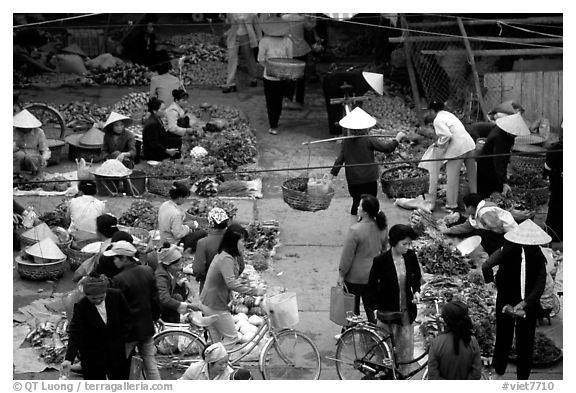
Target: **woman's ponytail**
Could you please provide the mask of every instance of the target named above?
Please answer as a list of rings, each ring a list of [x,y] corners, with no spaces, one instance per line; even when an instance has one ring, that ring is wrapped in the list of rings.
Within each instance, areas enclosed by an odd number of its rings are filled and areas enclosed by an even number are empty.
[[[378,228],[381,230],[384,230],[387,226],[387,219],[385,215],[382,211],[378,211],[378,212],[375,218],[374,218]]]

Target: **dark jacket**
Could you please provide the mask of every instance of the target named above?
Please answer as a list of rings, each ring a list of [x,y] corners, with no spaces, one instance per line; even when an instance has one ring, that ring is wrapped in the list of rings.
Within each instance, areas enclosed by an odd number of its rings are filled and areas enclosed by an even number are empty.
[[[205,238],[200,239],[197,244],[197,247],[193,264],[193,269],[195,277],[200,281],[204,281],[210,264],[217,253],[225,230],[211,230]]]
[[[540,297],[544,291],[546,280],[546,260],[539,246],[524,246],[505,241],[503,248],[493,253],[490,257],[482,266],[485,283],[489,283],[494,281],[493,266],[499,266],[496,276],[497,298],[497,307],[500,308],[507,304],[514,306],[521,302],[521,288],[520,283],[521,271],[521,250],[524,248],[526,259],[526,273],[525,296],[526,307],[523,309],[528,313],[540,312]]]
[[[185,301],[187,297],[187,291],[185,287],[177,285],[177,276],[172,277],[163,264],[159,264],[154,273],[155,274],[160,304],[161,316],[163,321],[167,322],[180,323],[180,318],[177,310],[181,302]],[[173,296],[178,294],[182,297],[179,301]]]
[[[378,164],[358,166],[350,166],[358,164],[369,164],[375,162],[375,158],[374,151],[389,153],[393,152],[398,145],[398,141],[394,139],[390,142],[382,142],[379,138],[371,137],[362,137],[360,138],[346,139],[342,141],[340,154],[334,163],[331,174],[337,176],[343,164],[345,167],[346,178],[348,184],[362,184],[371,183],[377,181],[379,177]]]
[[[399,283],[392,255],[392,248],[386,252],[374,258],[372,269],[371,268],[368,284],[368,297],[371,308],[383,311],[400,311],[400,302]],[[414,293],[420,292],[420,286],[422,277],[417,257],[413,250],[408,250],[404,257],[406,272],[406,292],[405,296],[408,304],[409,320],[412,324],[416,318],[417,313],[417,309],[416,305],[412,303]]]
[[[152,114],[145,120],[143,131],[143,147],[144,157],[148,160],[156,160],[160,161],[170,157],[165,151],[170,148],[180,148],[181,144],[181,138],[168,133],[161,121],[157,116]]]
[[[73,362],[79,351],[83,367],[96,367],[107,363],[122,366],[126,359],[125,346],[131,321],[131,314],[126,300],[120,290],[109,288],[105,300],[107,321],[105,325],[94,304],[84,297],[74,305],[73,317],[68,328],[69,338],[65,359]]]
[[[153,270],[148,266],[138,265],[134,263],[123,268],[112,280],[112,285],[122,291],[128,303],[132,317],[133,324],[128,336],[128,342],[140,341],[147,337],[153,336],[155,332],[153,322],[159,318],[160,314],[160,306],[157,286]]]
[[[133,160],[136,158],[136,145],[134,135],[129,131],[125,129],[122,133],[117,136],[113,131],[107,131],[104,136],[103,141],[103,146],[102,150],[104,154],[104,158],[109,159],[114,159],[121,153],[126,152],[130,152],[130,159]]]
[[[477,158],[477,163],[478,181],[477,185],[479,194],[485,198],[489,197],[492,192],[502,192],[503,185],[507,180],[507,170],[510,159],[509,155],[504,156],[481,158]],[[508,133],[495,126],[488,136],[480,154],[482,155],[505,154],[510,153],[514,144],[515,136]]]
[[[436,337],[431,343],[428,360],[428,379],[433,380],[443,379],[450,380],[479,380],[481,377],[481,370],[482,366],[481,359],[481,352],[476,338],[473,335],[467,347],[461,339],[459,346],[459,352],[457,356],[454,351],[454,340],[453,333],[449,332]]]

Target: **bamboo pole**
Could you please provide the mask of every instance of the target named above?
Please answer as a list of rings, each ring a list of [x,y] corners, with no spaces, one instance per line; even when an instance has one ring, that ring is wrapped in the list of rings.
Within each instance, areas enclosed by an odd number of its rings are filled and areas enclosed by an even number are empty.
[[[489,121],[488,112],[483,97],[480,83],[475,61],[473,52],[472,51],[468,40],[466,31],[462,22],[462,18],[458,18],[458,23],[461,33],[463,37],[465,46],[468,53],[468,56],[472,70],[476,91],[478,97],[478,101],[482,110],[485,119]]]
[[[550,16],[548,17],[536,17],[520,18],[498,19],[473,19],[464,21],[464,24],[469,25],[485,25],[503,23],[507,23],[511,24],[518,23],[524,24],[524,23],[547,24],[563,24],[563,16]],[[417,22],[411,23],[411,27],[415,28],[428,27],[440,27],[453,26],[457,25],[457,21],[435,21],[431,22]],[[438,18],[443,17],[439,15]]]
[[[525,38],[515,37],[481,36],[469,36],[469,41],[480,41],[510,43],[512,44],[517,43],[521,44],[528,43],[563,43],[563,37],[556,38],[544,37]],[[428,36],[395,37],[389,38],[390,43],[403,43],[407,41],[412,42],[447,42],[458,41],[462,38],[455,36],[439,36],[432,35]]]
[[[420,106],[420,97],[414,69],[410,52],[410,43],[406,41],[403,45],[406,59],[406,63],[412,92],[415,106],[415,109],[420,125],[423,125],[423,117]],[[403,14],[400,14],[400,19],[403,30],[403,37],[408,37],[408,24]]]
[[[378,138],[381,137],[393,137],[397,135],[396,133],[392,133],[388,134],[384,133],[386,134],[373,134],[357,135],[338,137],[331,138],[319,140],[308,142],[302,142],[302,145],[309,145],[328,142],[332,142],[340,140],[353,139],[359,138],[374,137]]]
[[[546,48],[524,49],[502,49],[480,50],[474,50],[473,54],[480,57],[497,56],[511,56],[534,55],[563,55],[563,48],[559,47],[560,48]],[[452,56],[461,55],[468,52],[465,50],[421,50],[420,53],[426,55]]]

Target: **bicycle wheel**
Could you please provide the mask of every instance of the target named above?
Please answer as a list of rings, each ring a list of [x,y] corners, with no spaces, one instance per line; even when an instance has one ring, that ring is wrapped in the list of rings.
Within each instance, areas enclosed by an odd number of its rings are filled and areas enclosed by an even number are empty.
[[[361,372],[359,360],[364,360],[383,365],[385,360],[390,361],[390,352],[387,344],[375,333],[369,330],[361,329],[351,329],[347,331],[341,336],[336,348],[336,370],[338,375],[341,380],[358,380],[370,378],[365,372]]]
[[[191,364],[202,360],[202,354],[206,346],[204,340],[199,336],[191,332],[179,330],[165,330],[154,337],[154,345],[156,349],[155,359],[162,378],[163,379],[171,380],[178,379]]]
[[[47,139],[63,140],[65,131],[65,121],[61,114],[55,109],[45,104],[39,103],[33,103],[25,106],[24,108],[34,115],[42,124],[41,127],[45,134]]]
[[[292,330],[284,330],[275,335],[266,345],[263,350],[260,361],[261,370],[265,380],[315,380],[319,379],[321,368],[321,361],[320,354],[316,346],[310,338],[300,332]]]

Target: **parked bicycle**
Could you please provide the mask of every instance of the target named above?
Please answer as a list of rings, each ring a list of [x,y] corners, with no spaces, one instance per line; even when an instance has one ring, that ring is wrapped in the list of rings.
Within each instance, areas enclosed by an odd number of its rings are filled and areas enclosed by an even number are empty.
[[[251,340],[230,350],[230,365],[235,368],[254,351],[259,347],[260,342],[265,342],[258,358],[259,368],[265,380],[318,380],[321,372],[321,360],[319,352],[313,341],[303,333],[291,328],[279,328],[275,327],[270,315],[266,314],[263,318],[263,324],[258,329]],[[171,324],[165,323],[159,326],[158,332],[154,337],[154,343],[156,350],[156,360],[163,379],[177,379],[193,363],[201,360],[202,352],[212,341],[206,328],[217,320],[218,316],[203,317],[196,314],[189,318],[190,324]]]

